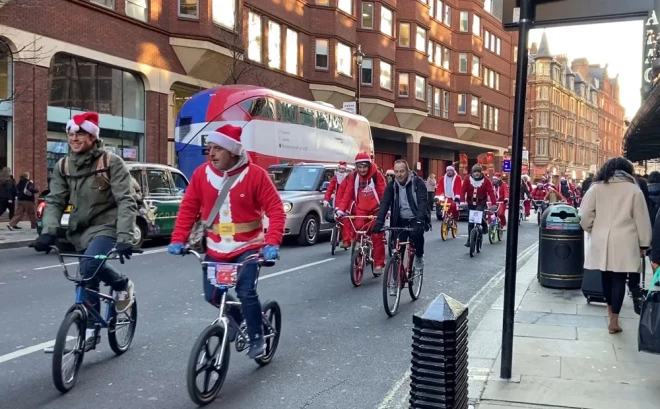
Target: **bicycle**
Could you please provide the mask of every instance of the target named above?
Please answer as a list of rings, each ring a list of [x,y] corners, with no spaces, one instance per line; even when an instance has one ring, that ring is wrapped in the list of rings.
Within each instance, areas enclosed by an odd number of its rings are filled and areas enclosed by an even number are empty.
[[[275,261],[266,261],[258,254],[249,255],[243,263],[225,263],[204,261],[203,257],[196,251],[186,248],[182,255],[191,254],[195,256],[206,271],[207,276],[221,294],[218,316],[209,326],[204,329],[195,342],[189,357],[186,376],[188,392],[193,402],[199,405],[206,405],[214,401],[223,386],[229,366],[230,358],[230,343],[235,342],[235,349],[239,353],[247,349],[250,342],[246,324],[243,319],[239,325],[231,313],[232,308],[237,308],[236,312],[240,314],[241,301],[227,300],[227,293],[229,289],[235,287],[241,268],[248,264],[257,264],[259,268],[263,266],[270,267],[275,265]],[[262,304],[262,317],[266,347],[264,355],[255,359],[257,365],[264,366],[270,363],[277,349],[281,333],[281,310],[279,304],[272,299]],[[227,340],[230,327],[236,331],[236,341]],[[204,372],[203,390],[198,389],[197,378]],[[218,343],[210,343],[216,337]],[[212,384],[214,373],[216,376]]]
[[[384,227],[383,231],[390,231],[395,239],[395,245],[393,249],[392,256],[386,264],[383,282],[383,304],[386,312],[389,317],[396,315],[400,301],[402,289],[408,286],[409,293],[413,301],[419,299],[423,282],[423,270],[418,270],[413,268],[415,253],[413,245],[411,241],[401,242],[398,236],[403,232],[413,232],[413,228]],[[394,304],[390,306],[388,300],[394,296]],[[418,281],[418,287],[414,284]]]
[[[537,220],[537,224],[540,225],[541,217],[542,214],[548,206],[549,204],[550,203],[544,200],[534,200],[534,204],[536,208]]]
[[[51,250],[55,252],[62,267],[65,278],[70,281],[76,283],[75,302],[68,310],[58,330],[53,349],[44,349],[47,354],[53,354],[52,367],[52,374],[55,387],[62,393],[66,393],[74,387],[85,353],[96,348],[100,340],[100,331],[103,327],[108,329],[108,342],[113,352],[119,356],[126,352],[132,343],[136,327],[138,312],[136,299],[128,311],[117,313],[112,289],[107,295],[87,287],[107,261],[120,258],[114,249],[104,255],[64,254],[59,252],[58,248],[52,245]],[[93,259],[101,260],[100,264],[90,277],[82,278],[79,267],[76,276],[70,276],[64,258]],[[85,294],[97,296],[106,304],[105,318],[91,306],[89,302],[85,300]],[[86,336],[89,317],[93,320],[94,333],[89,343]],[[122,343],[116,332],[127,326],[127,331]],[[78,327],[71,337],[69,331],[73,325]],[[140,254],[143,250],[133,249],[133,253]],[[67,341],[75,341],[72,345],[67,348]],[[73,361],[67,361],[67,357],[72,357]]]
[[[442,209],[441,237],[443,241],[447,241],[449,231],[451,230],[452,238],[456,238],[458,234],[458,226],[456,221],[454,217],[449,210],[451,204],[447,198],[441,205]]]
[[[352,284],[356,287],[360,286],[362,283],[364,272],[367,263],[371,265],[372,274],[377,277],[374,271],[373,248],[373,243],[369,235],[369,228],[376,219],[376,216],[357,216],[347,215],[342,217],[350,222],[355,233],[355,237],[351,246],[351,274],[350,276]],[[370,220],[364,225],[362,230],[357,230],[353,221],[359,219]]]
[[[474,225],[469,234],[469,253],[470,257],[474,257],[475,253],[480,253],[482,246],[483,242],[483,238],[482,221],[485,213],[481,210],[469,210],[469,221],[473,223]]]
[[[519,226],[522,222],[522,221],[526,219],[526,215],[524,209],[524,205],[525,201],[523,198],[521,201],[520,199],[519,212]]]
[[[488,225],[488,235],[490,244],[493,244],[497,241],[501,241],[503,232],[500,222],[499,218],[497,215],[498,206],[492,206],[488,211],[486,218]]]
[[[327,213],[328,215],[332,214],[332,218],[334,223],[335,223],[331,231],[331,238],[330,240],[331,244],[331,254],[334,255],[336,254],[336,249],[342,239],[342,224],[341,220],[336,220],[334,217],[334,211],[330,211]],[[329,216],[325,219],[328,221]],[[348,248],[343,249],[348,251]]]

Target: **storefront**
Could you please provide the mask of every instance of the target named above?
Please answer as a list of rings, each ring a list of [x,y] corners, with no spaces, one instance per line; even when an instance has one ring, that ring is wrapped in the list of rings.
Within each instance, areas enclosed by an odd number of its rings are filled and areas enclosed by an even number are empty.
[[[49,80],[50,91],[47,110],[47,164],[49,176],[58,159],[68,152],[65,129],[66,122],[74,115],[86,111],[94,111],[100,114],[101,137],[107,149],[122,157],[127,161],[145,161],[145,92],[143,83],[138,76],[130,72],[68,54],[56,54],[53,58]]]
[[[12,131],[13,109],[13,77],[13,64],[8,46],[4,42],[0,41],[0,134],[0,169],[8,166],[13,168],[13,150]]]

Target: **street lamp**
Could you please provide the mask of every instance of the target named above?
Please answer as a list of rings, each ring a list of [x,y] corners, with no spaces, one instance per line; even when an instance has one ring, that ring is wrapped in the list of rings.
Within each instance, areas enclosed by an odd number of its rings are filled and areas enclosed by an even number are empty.
[[[599,150],[599,144],[601,143],[601,139],[597,137],[596,142],[596,155],[597,153],[596,161],[597,171],[598,171],[600,167]]]
[[[354,55],[357,67],[357,77],[356,100],[355,98],[356,106],[356,112],[359,116],[361,114],[360,107],[360,102],[361,80],[361,67],[365,54],[361,50],[361,44],[357,44],[357,49]]]

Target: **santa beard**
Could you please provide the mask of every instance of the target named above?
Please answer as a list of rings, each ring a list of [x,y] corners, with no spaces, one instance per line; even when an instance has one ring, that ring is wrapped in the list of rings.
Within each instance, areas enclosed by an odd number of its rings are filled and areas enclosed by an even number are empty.
[[[472,186],[476,189],[477,189],[483,185],[485,179],[484,177],[480,178],[482,179],[476,180],[471,176],[470,177],[470,182]]]

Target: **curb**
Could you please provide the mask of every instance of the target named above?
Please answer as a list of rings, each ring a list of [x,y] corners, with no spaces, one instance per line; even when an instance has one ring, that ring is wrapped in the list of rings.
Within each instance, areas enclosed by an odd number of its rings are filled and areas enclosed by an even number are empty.
[[[25,248],[29,247],[30,244],[34,243],[35,239],[23,239],[25,240],[20,240],[4,242],[0,242],[0,250],[12,249],[21,248]]]

